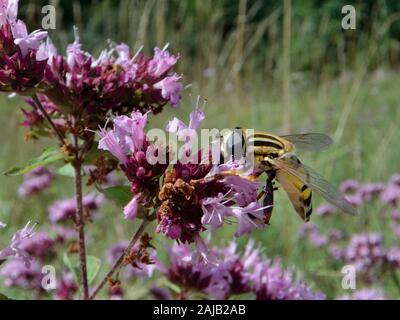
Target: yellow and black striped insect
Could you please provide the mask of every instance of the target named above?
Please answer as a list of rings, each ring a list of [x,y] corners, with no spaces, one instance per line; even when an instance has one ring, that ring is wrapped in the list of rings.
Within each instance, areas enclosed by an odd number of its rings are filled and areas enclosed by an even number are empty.
[[[260,195],[259,199],[263,198],[263,203],[265,207],[269,207],[265,210],[266,218],[265,223],[269,223],[272,213],[272,207],[274,199],[275,183],[275,179],[286,192],[293,206],[296,211],[305,222],[309,221],[312,211],[312,191],[319,193],[329,202],[345,212],[353,215],[358,214],[356,210],[344,197],[336,188],[313,170],[305,166],[298,158],[295,153],[296,149],[307,151],[318,151],[327,147],[332,143],[331,138],[325,135],[312,133],[295,135],[279,136],[268,133],[260,132],[256,132],[240,128],[236,128],[222,137],[221,146],[221,153],[224,159],[230,159],[237,160],[241,158],[253,158],[254,172],[253,177],[257,178],[264,173],[267,175],[265,190]]]

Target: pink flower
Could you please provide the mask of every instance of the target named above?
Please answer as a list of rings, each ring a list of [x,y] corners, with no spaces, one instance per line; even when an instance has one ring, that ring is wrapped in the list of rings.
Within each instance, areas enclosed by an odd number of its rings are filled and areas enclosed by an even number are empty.
[[[207,252],[208,258],[215,262],[209,263],[203,259],[196,259],[192,253],[190,246],[174,244],[168,251],[169,264],[165,265],[159,261],[156,265],[159,270],[168,277],[169,281],[189,292],[198,292],[207,294],[211,299],[230,299],[237,295],[246,293],[255,295],[257,299],[276,300],[325,299],[324,295],[313,291],[304,283],[296,280],[294,271],[283,269],[279,260],[273,263],[262,256],[259,249],[254,247],[254,243],[250,240],[243,253],[237,252],[237,246],[233,241],[226,247],[201,248],[201,252]],[[162,297],[172,298],[169,292],[163,292]]]
[[[391,225],[391,228],[395,236],[400,239],[400,225],[397,223],[395,222],[393,222],[389,225]]]
[[[126,62],[130,60],[131,58],[130,49],[128,45],[124,43],[118,44],[115,48],[118,54],[118,56],[117,63]]]
[[[394,174],[391,178],[390,182],[393,184],[398,185],[400,188],[400,174]]]
[[[98,58],[82,50],[78,32],[75,27],[75,41],[67,47],[66,56],[54,55],[55,51],[51,53],[45,75],[45,82],[51,89],[51,99],[65,112],[72,108],[79,109],[84,117],[97,113],[96,118],[99,125],[103,126],[108,112],[118,113],[120,115],[128,114],[134,110],[144,113],[149,112],[159,113],[167,103],[179,102],[179,92],[177,93],[178,84],[173,85],[173,81],[168,81],[164,91],[168,93],[168,98],[163,98],[162,90],[153,86],[171,77],[169,71],[160,76],[156,77],[148,71],[151,59],[138,52],[132,56],[129,47],[125,44],[116,45],[112,43],[109,48],[103,50]],[[44,49],[40,48],[39,56],[43,56]]]
[[[19,0],[1,0],[0,3],[0,27],[7,23],[7,22],[14,23],[16,22],[18,13],[18,6]]]
[[[51,63],[53,58],[57,56],[57,49],[53,44],[50,38],[47,38],[46,42],[41,44],[38,49],[37,54],[36,52],[36,57],[38,61],[48,60],[49,64]]]
[[[18,1],[4,1],[0,5],[0,45],[2,53],[0,56],[0,90],[6,92],[12,92],[19,93],[24,92],[36,87],[42,81],[44,74],[44,70],[47,63],[45,60],[37,59],[37,51],[40,45],[40,41],[47,37],[47,32],[38,30],[29,34],[23,21],[17,21]]]
[[[230,201],[230,199],[226,200],[224,194],[219,194],[219,196],[214,198],[206,198],[202,200],[202,209],[204,214],[202,218],[201,222],[205,225],[209,224],[212,229],[216,229],[220,227],[223,223],[226,216],[232,216],[232,209],[224,204]]]
[[[233,214],[238,220],[238,227],[234,236],[239,237],[243,235],[251,233],[254,229],[264,227],[265,225],[265,215],[263,211],[267,208],[261,206],[258,202],[251,202],[248,206],[244,207],[237,207],[233,208]]]
[[[169,122],[166,127],[166,131],[172,133],[178,133],[183,130],[187,129],[187,128],[186,124],[182,121],[175,117],[174,118],[174,119]]]
[[[48,33],[45,31],[36,30],[29,34],[28,33],[25,23],[20,20],[14,25],[12,25],[12,30],[15,38],[14,42],[20,49],[23,57],[26,57],[30,49],[37,50],[39,49],[41,41],[45,39]]]
[[[354,265],[358,271],[364,271],[366,272],[373,268],[371,267],[380,263],[384,260],[385,256],[385,251],[382,245],[383,239],[381,235],[376,233],[368,233],[366,234],[357,234],[353,235],[348,246],[347,247],[344,254],[344,259],[348,262]]]
[[[351,205],[355,206],[358,206],[362,204],[364,199],[363,200],[361,192],[357,191],[356,193],[352,194],[347,194],[346,193],[345,198]]]
[[[300,227],[299,236],[301,238],[307,238],[313,246],[318,247],[322,247],[326,245],[327,245],[329,238],[325,235],[321,233],[317,225],[316,225],[312,223],[306,223],[308,224],[304,224]],[[335,237],[335,235],[332,236]]]
[[[311,243],[316,247],[320,247],[325,246],[328,242],[328,240],[326,236],[320,233],[311,233],[309,237]]]
[[[51,229],[55,233],[56,237],[56,241],[59,243],[61,243],[73,241],[76,239],[77,234],[76,230],[72,228],[68,228],[58,225],[53,225]]]
[[[58,222],[67,220],[75,217],[76,211],[76,202],[75,198],[69,198],[65,199],[59,200],[55,202],[48,208],[49,216],[50,221],[54,222]],[[104,199],[103,195],[99,195],[92,193],[83,197],[83,205],[87,212],[91,214],[99,208]]]
[[[193,130],[195,130],[199,129],[201,125],[205,118],[205,116],[204,112],[197,107],[191,112],[190,116],[189,127],[189,128]]]
[[[128,154],[143,150],[146,135],[144,130],[147,123],[147,114],[143,115],[139,112],[133,112],[131,117],[125,116],[120,116],[114,119],[114,129],[108,131],[102,130],[100,133],[101,138],[99,144],[99,148],[108,151],[112,154],[124,165],[126,165],[128,158]]]
[[[176,223],[168,218],[169,217],[163,217],[159,223],[156,230],[157,233],[163,233],[163,234],[171,239],[176,240],[181,238],[182,234],[182,227],[178,224],[180,223]]]
[[[178,138],[185,142],[185,149],[188,155],[192,154],[193,150],[192,151],[192,146],[197,136],[196,130],[199,129],[202,123],[205,118],[205,113],[196,106],[192,112],[191,111],[189,125],[187,125],[182,121],[175,117],[174,119],[167,124],[166,129],[167,132],[174,133],[178,136]]]
[[[111,130],[109,131],[102,130],[100,133],[101,139],[100,139],[98,148],[104,150],[108,151],[119,160],[122,164],[126,164],[126,163],[128,159],[126,149],[126,145],[125,141],[121,141],[118,136],[117,137],[116,131]]]
[[[194,260],[192,256],[191,246],[187,245],[178,245],[176,244],[168,248],[168,252],[169,266],[165,266],[160,260],[156,265],[159,270],[167,276],[169,280],[176,284],[181,285],[184,287],[200,290],[204,290],[208,285],[210,277],[210,270],[213,265],[204,263],[204,261]]]
[[[324,204],[317,208],[316,213],[319,216],[328,216],[332,214],[333,213],[337,212],[337,208],[330,204]]]
[[[176,106],[180,103],[181,97],[181,92],[183,88],[183,85],[179,82],[183,76],[179,76],[176,74],[173,75],[165,78],[161,81],[155,84],[153,88],[159,89],[161,90],[161,94],[164,99],[169,100],[171,104],[174,108]]]
[[[35,235],[33,231],[36,225],[37,224],[33,224],[29,221],[24,228],[16,232],[12,238],[10,243],[7,247],[0,251],[0,260],[5,260],[9,257],[13,256],[17,258],[22,260],[27,268],[30,268],[32,258],[30,256],[22,247],[23,242],[24,242],[31,238]]]
[[[385,185],[382,183],[371,183],[361,186],[360,191],[360,192],[362,196],[365,201],[371,201],[374,199],[372,198],[378,197],[385,188]]]
[[[73,300],[76,292],[78,291],[78,286],[75,279],[73,274],[71,273],[67,273],[61,276],[63,277],[57,281],[57,288],[54,297],[57,300]]]
[[[41,281],[44,275],[41,272],[41,267],[36,260],[33,260],[29,267],[20,260],[11,260],[4,265],[0,271],[0,275],[4,280],[4,285],[7,287],[18,287],[31,290],[42,290]]]
[[[29,197],[41,192],[50,186],[54,179],[54,173],[50,170],[43,167],[39,167],[24,176],[24,181],[20,186],[18,190],[18,194],[22,197]]]
[[[169,52],[164,49],[162,50],[156,47],[154,50],[154,57],[149,63],[148,67],[148,71],[151,75],[155,77],[159,77],[165,74],[171,70],[173,66],[177,63],[178,58],[170,54],[169,53]]]
[[[391,266],[395,268],[399,268],[400,266],[400,249],[397,247],[391,247],[393,248],[389,248],[386,253],[386,260]]]
[[[318,292],[314,292],[303,283],[295,280],[294,273],[290,270],[284,270],[281,265],[281,262],[278,260],[274,262],[267,261],[259,263],[252,274],[252,280],[254,283],[254,290],[257,300],[321,300],[325,299],[325,295]]]
[[[85,54],[81,49],[82,45],[81,46],[80,40],[79,31],[77,27],[74,27],[74,38],[75,38],[73,43],[68,45],[67,50],[67,61],[68,65],[71,69],[74,68],[74,67],[76,63],[81,64],[83,61],[82,57],[86,55]],[[88,55],[88,58],[90,58],[90,55]]]
[[[345,295],[338,298],[336,299],[339,300],[384,300],[386,299],[383,293],[379,290],[371,288],[363,288],[365,289],[358,290],[354,292],[350,295]]]
[[[29,239],[22,242],[20,248],[32,256],[39,258],[40,260],[44,260],[45,258],[50,257],[55,253],[55,242],[47,233],[43,232],[39,232],[31,239]]]
[[[218,262],[214,252],[212,252],[208,246],[208,244],[198,235],[197,235],[194,240],[195,242],[195,246],[196,250],[194,252],[191,257],[192,261],[201,264],[203,263],[207,265],[209,264],[212,265],[218,265]]]
[[[133,198],[125,207],[123,211],[123,213],[125,217],[125,219],[130,220],[134,220],[137,216],[139,206],[139,202],[138,200],[140,197],[140,195],[138,195],[134,197]]]
[[[340,186],[340,191],[343,193],[352,193],[357,191],[359,187],[359,182],[355,180],[351,179],[344,181]]]
[[[143,147],[146,135],[145,132],[145,128],[147,124],[148,118],[147,114],[142,114],[139,112],[133,112],[131,117],[125,116],[121,116],[117,117],[114,121],[114,130],[120,141],[123,146],[124,152],[134,152],[143,150]]]
[[[205,113],[199,108],[198,104],[196,104],[193,109],[194,110],[190,113],[190,117],[189,124],[187,125],[182,121],[175,117],[174,118],[173,120],[168,123],[165,130],[168,132],[172,133],[176,133],[178,136],[182,137],[181,131],[189,129],[194,131],[200,128],[203,121],[204,121],[205,117]]]
[[[391,219],[396,222],[400,222],[400,211],[398,210],[393,210],[391,213]]]
[[[240,206],[244,206],[248,205],[254,201],[254,199],[257,199],[257,193],[259,185],[259,181],[252,181],[244,177],[231,175],[224,178],[223,182],[230,187],[236,200]]]
[[[380,198],[383,203],[389,204],[395,206],[400,202],[400,188],[397,184],[391,183],[380,193]]]
[[[333,244],[328,247],[328,252],[334,259],[339,260],[344,260],[345,250],[341,248],[338,245],[334,244]]]

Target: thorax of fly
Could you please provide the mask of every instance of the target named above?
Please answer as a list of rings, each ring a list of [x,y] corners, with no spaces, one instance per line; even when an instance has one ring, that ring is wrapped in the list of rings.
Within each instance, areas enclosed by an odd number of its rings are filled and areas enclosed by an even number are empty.
[[[271,169],[268,162],[268,158],[279,158],[286,154],[294,151],[294,146],[288,141],[278,136],[265,132],[258,132],[251,130],[241,128],[237,128],[223,138],[222,149],[223,155],[228,157],[234,155],[233,158],[243,157],[252,157],[256,165],[263,171]]]
[[[253,155],[255,163],[262,171],[267,171],[272,169],[267,159],[279,158],[286,154],[294,152],[294,147],[291,143],[284,139],[278,136],[269,133],[263,132],[255,132],[246,136],[246,142],[248,155]]]

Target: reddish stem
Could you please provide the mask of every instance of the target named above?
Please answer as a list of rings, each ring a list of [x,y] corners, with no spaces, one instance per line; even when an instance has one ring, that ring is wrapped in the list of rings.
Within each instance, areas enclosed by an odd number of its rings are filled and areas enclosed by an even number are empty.
[[[75,189],[76,207],[77,207],[75,220],[78,233],[79,260],[80,262],[80,280],[82,299],[87,300],[89,296],[89,292],[87,276],[86,252],[85,237],[84,222],[83,207],[82,184],[82,177],[81,173],[82,167],[82,162],[79,156],[79,151],[78,138],[74,134],[75,154],[75,161],[73,165],[75,170]]]
[[[32,98],[39,109],[45,118],[53,129],[59,139],[61,143],[61,145],[64,145],[65,141],[64,142],[64,137],[60,130],[59,129],[52,120],[51,118],[44,108],[37,95],[34,95]]]

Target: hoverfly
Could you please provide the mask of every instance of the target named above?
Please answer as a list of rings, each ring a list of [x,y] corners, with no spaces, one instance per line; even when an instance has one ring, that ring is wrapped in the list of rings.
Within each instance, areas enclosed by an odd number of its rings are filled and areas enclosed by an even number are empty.
[[[266,219],[265,223],[268,224],[272,214],[272,207],[274,199],[275,179],[286,192],[295,210],[304,221],[308,222],[312,213],[312,192],[314,191],[320,194],[329,202],[343,211],[352,215],[358,214],[356,210],[344,197],[337,189],[317,173],[303,164],[298,158],[295,153],[296,149],[307,151],[318,151],[327,147],[332,143],[332,139],[328,136],[314,133],[293,135],[279,136],[263,132],[256,132],[240,128],[236,128],[222,137],[221,146],[221,155],[226,159],[238,160],[238,158],[245,158],[250,155],[254,157],[254,173],[252,177],[256,179],[264,173],[267,175],[266,184],[263,192],[259,195],[259,201],[262,197],[265,208]]]

